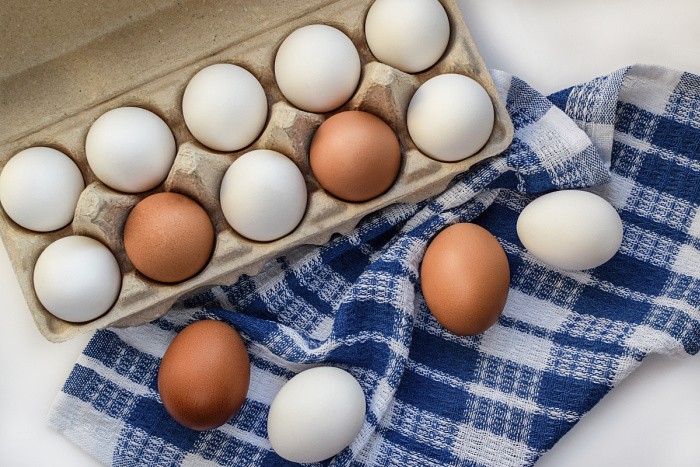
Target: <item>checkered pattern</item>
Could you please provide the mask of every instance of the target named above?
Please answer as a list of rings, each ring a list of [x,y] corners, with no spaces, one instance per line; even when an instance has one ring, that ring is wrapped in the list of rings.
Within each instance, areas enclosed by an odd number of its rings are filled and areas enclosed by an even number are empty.
[[[367,398],[367,416],[360,434],[350,446],[327,463],[332,465],[419,466],[431,465],[506,466],[530,465],[570,429],[603,395],[630,373],[649,352],[697,353],[700,343],[700,77],[660,68],[635,66],[545,98],[516,78],[493,72],[516,127],[515,140],[507,151],[458,177],[442,195],[416,205],[394,205],[364,220],[356,230],[321,247],[303,247],[271,263],[257,277],[243,277],[233,286],[215,288],[177,305],[165,318],[140,327],[99,331],[85,349],[51,410],[50,424],[104,463],[122,466],[145,465],[230,465],[267,466],[287,464],[272,451],[266,435],[266,411],[279,388],[298,371],[320,364],[342,367],[358,378]],[[207,317],[224,320],[236,327],[245,339],[252,364],[251,386],[243,409],[223,428],[201,433],[180,427],[165,413],[156,391],[158,364],[170,340],[188,323]],[[459,338],[446,332],[428,312],[420,288],[419,265],[427,244],[445,225],[466,221],[478,222],[497,236],[507,253],[513,276],[507,305],[499,322],[480,336]],[[516,216],[537,195],[554,189],[589,187],[612,202],[622,217],[625,233],[621,251],[607,264],[586,272],[562,272],[545,266],[526,252],[515,233]]]

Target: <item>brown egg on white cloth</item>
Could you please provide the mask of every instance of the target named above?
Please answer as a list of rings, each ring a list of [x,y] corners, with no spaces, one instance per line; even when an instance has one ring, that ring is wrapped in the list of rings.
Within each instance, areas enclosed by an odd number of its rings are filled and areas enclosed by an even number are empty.
[[[501,314],[506,302],[510,281],[510,269],[505,252],[497,239],[483,227],[472,223],[459,223],[447,227],[436,236],[427,247],[420,269],[421,287],[428,309],[442,326],[452,333],[461,336],[470,336],[482,333],[496,322]]]
[[[236,330],[230,325],[224,322],[215,320],[201,320],[188,325],[171,341],[162,359],[159,369],[157,382],[159,395],[166,410],[178,424],[199,431],[210,430],[225,424],[239,411],[245,401],[250,381],[250,363],[244,342]]]

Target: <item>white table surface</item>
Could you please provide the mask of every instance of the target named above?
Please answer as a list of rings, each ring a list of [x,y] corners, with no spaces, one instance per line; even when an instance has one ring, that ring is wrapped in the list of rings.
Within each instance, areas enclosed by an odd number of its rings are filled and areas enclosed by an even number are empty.
[[[549,93],[635,63],[661,64],[700,74],[700,2],[693,0],[540,0],[458,0],[470,29],[488,66],[516,74],[542,92]],[[609,394],[538,463],[539,467],[568,466],[608,466],[665,467],[700,466],[700,356],[677,359],[650,357],[626,380]],[[0,251],[0,415],[0,465],[13,467],[28,466],[93,466],[99,464],[46,426],[45,419],[54,395],[59,391],[76,358],[89,339],[87,335],[63,344],[49,344],[36,330],[3,247]]]

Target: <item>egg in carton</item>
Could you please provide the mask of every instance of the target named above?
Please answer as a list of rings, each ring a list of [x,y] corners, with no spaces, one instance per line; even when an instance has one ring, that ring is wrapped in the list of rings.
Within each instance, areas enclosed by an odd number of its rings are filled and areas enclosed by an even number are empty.
[[[229,28],[246,28],[232,42],[212,52],[204,43],[192,53],[194,61],[141,83],[134,77],[130,87],[103,102],[93,96],[91,105],[66,118],[59,111],[52,113],[53,121],[39,129],[0,144],[0,163],[4,166],[15,153],[32,146],[52,146],[71,156],[77,163],[87,184],[79,199],[73,222],[60,230],[46,233],[33,232],[16,225],[3,210],[0,232],[37,327],[48,340],[59,342],[94,329],[140,325],[164,315],[177,300],[215,285],[230,284],[243,274],[256,275],[265,263],[301,245],[326,243],[334,233],[348,233],[364,216],[397,202],[416,202],[441,192],[456,175],[469,169],[474,163],[502,152],[512,141],[513,129],[510,119],[464,22],[461,12],[453,0],[440,1],[449,18],[450,34],[447,48],[438,62],[425,71],[409,74],[376,60],[367,44],[363,27],[372,0],[340,0],[332,3],[308,1],[301,7],[291,1],[288,11],[274,2],[257,2],[255,7],[243,2],[224,2],[227,11],[242,8],[246,14],[228,16]],[[361,110],[377,116],[389,125],[399,140],[402,162],[395,183],[384,193],[365,202],[347,202],[333,196],[321,187],[310,169],[309,156],[310,143],[318,127],[332,115],[349,110]],[[215,230],[215,248],[207,265],[197,274],[184,281],[171,284],[154,281],[137,271],[124,250],[124,227],[130,212],[139,201],[161,191],[182,193],[199,203],[209,215]],[[306,210],[300,223],[290,234],[269,242],[252,241],[233,230],[222,212],[219,196],[222,179],[234,160],[255,149],[275,150],[289,157],[302,172],[308,193]],[[168,123],[177,143],[177,154],[166,181],[146,193],[130,194],[117,191],[99,181],[86,161],[85,140],[92,123],[108,110],[129,105],[150,110]],[[38,298],[31,280],[37,259],[50,243],[71,235],[83,235],[99,240],[114,253],[122,275],[120,295],[107,313],[91,321],[79,324],[61,320],[47,311]],[[409,136],[406,120],[409,103],[417,89],[432,77],[453,73],[468,76],[480,84],[488,93],[495,112],[494,126],[487,143],[474,155],[458,162],[441,162],[424,154]],[[358,52],[362,66],[359,85],[350,99],[339,108],[322,114],[300,110],[288,101],[277,86],[274,67],[276,53],[284,39],[301,27],[314,24],[328,24],[349,36]],[[261,135],[249,147],[230,153],[211,150],[197,141],[186,127],[182,111],[182,97],[187,83],[199,70],[217,63],[233,63],[251,72],[263,86],[268,104],[268,117]],[[258,22],[250,23],[248,7],[257,8]],[[104,40],[123,41],[123,34],[107,34]],[[163,21],[174,12],[167,10],[161,13]]]

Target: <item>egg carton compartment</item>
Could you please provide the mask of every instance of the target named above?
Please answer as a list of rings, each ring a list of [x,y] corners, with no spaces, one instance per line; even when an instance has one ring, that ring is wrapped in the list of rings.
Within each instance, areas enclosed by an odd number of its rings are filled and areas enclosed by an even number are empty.
[[[15,153],[32,146],[52,146],[76,160],[86,183],[71,225],[51,233],[35,233],[18,226],[0,208],[0,232],[37,327],[48,340],[58,342],[95,329],[143,324],[164,315],[178,299],[216,285],[231,284],[242,274],[257,274],[265,263],[303,244],[324,244],[333,234],[349,232],[363,217],[395,202],[415,202],[441,192],[456,175],[467,170],[475,163],[504,151],[513,138],[513,126],[454,0],[441,0],[450,21],[450,39],[445,53],[436,64],[422,73],[408,74],[375,60],[364,38],[364,19],[373,0],[341,0],[330,3],[318,1],[292,2],[210,2],[197,8],[187,1],[179,13],[170,7],[115,32],[106,33],[97,41],[46,64],[44,74],[53,70],[72,54],[92,56],[112,47],[114,55],[120,51],[131,30],[154,34],[166,41],[186,40],[197,44],[182,45],[180,55],[167,62],[154,51],[149,55],[155,64],[155,72],[148,61],[131,65],[144,72],[121,77],[112,89],[105,89],[105,80],[89,80],[82,96],[75,103],[56,109],[64,97],[47,95],[44,82],[38,81],[36,96],[21,102],[10,95],[8,112],[17,112],[5,140],[0,140],[0,170]],[[344,110],[362,110],[380,117],[395,131],[400,144],[402,161],[398,178],[387,192],[369,201],[357,203],[343,201],[327,193],[314,178],[309,166],[309,149],[315,130],[329,117]],[[128,213],[142,198],[161,191],[179,192],[197,201],[211,217],[216,233],[215,251],[206,267],[198,274],[182,283],[162,284],[145,277],[134,268],[124,250],[122,235]],[[299,226],[286,236],[271,242],[254,242],[238,234],[227,224],[219,203],[219,188],[225,172],[234,160],[253,149],[273,149],[292,159],[303,173],[308,193],[307,209]],[[161,117],[173,132],[179,149],[167,179],[152,191],[136,194],[120,193],[102,184],[88,167],[84,146],[89,126],[106,111],[123,106],[144,107]],[[489,140],[477,154],[458,162],[440,162],[423,154],[413,143],[406,127],[406,112],[413,93],[428,79],[447,72],[469,76],[486,88],[495,109],[495,124]],[[114,253],[122,272],[122,289],[116,303],[105,315],[86,323],[70,323],[56,318],[43,308],[33,289],[32,276],[37,257],[51,242],[69,235],[86,235],[101,241]],[[295,29],[310,24],[326,24],[341,30],[352,40],[359,53],[362,65],[360,84],[351,99],[338,109],[323,115],[299,110],[286,100],[275,83],[274,57],[282,41]],[[263,132],[252,145],[232,154],[207,149],[189,133],[181,113],[182,94],[190,78],[202,68],[217,63],[232,63],[247,69],[260,81],[268,99],[268,118]],[[44,114],[38,122],[16,124],[23,116],[41,109],[37,96],[48,100],[50,122]],[[225,24],[218,44],[200,32],[206,23],[215,28]],[[21,95],[20,84],[10,80],[8,89]]]

